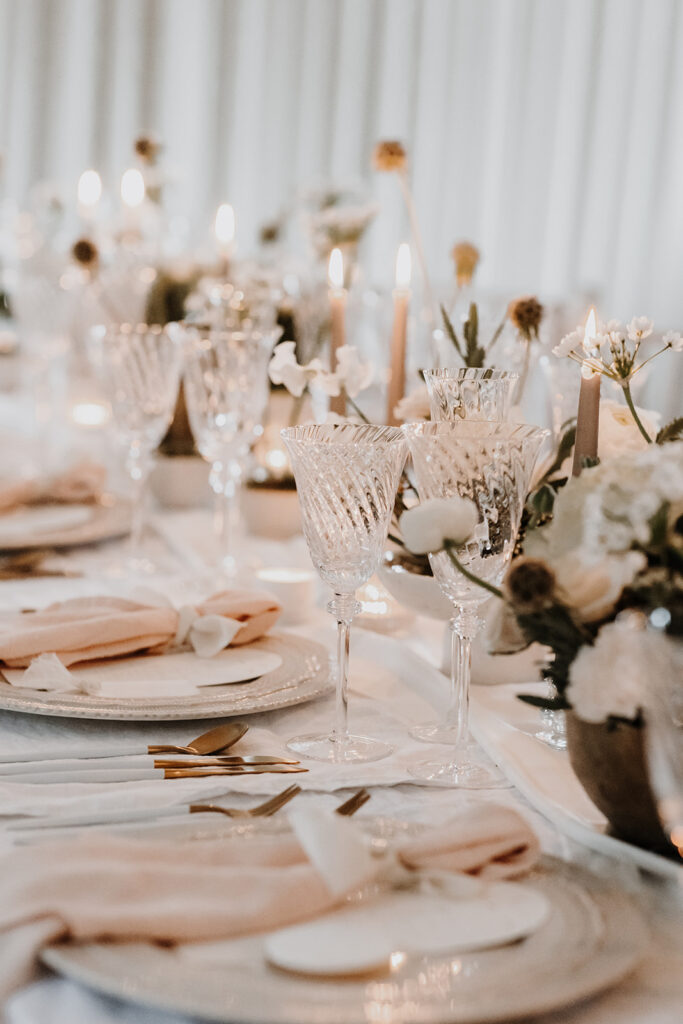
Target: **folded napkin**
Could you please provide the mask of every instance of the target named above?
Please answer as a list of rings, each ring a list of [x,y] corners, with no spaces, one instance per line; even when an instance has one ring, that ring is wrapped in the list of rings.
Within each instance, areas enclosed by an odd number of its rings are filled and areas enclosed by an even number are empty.
[[[79,598],[55,604],[37,612],[8,614],[0,618],[0,663],[18,668],[30,665],[33,659],[45,654],[55,654],[64,667],[80,662],[150,651],[157,653],[172,645],[190,644],[201,657],[210,657],[231,644],[247,644],[257,639],[269,630],[278,618],[282,606],[266,592],[232,590],[219,593],[196,606],[187,606],[178,610],[169,605],[156,606],[111,596]]]
[[[36,478],[21,479],[0,483],[0,512],[7,512],[22,505],[42,503],[83,503],[94,502],[100,496],[106,476],[104,467],[96,463],[84,461],[74,465],[64,472],[51,478],[41,480]]]
[[[99,834],[61,842],[55,841],[11,852],[0,863],[0,997],[29,980],[39,948],[58,939],[153,941],[173,944],[231,938],[275,929],[323,914],[342,902],[346,894],[380,877],[390,878],[395,868],[459,870],[484,879],[519,876],[531,867],[539,855],[538,841],[521,817],[513,811],[487,804],[416,840],[405,841],[381,858],[372,855],[353,821],[308,807],[291,814],[295,835],[274,842],[272,837],[212,841],[150,842]]]

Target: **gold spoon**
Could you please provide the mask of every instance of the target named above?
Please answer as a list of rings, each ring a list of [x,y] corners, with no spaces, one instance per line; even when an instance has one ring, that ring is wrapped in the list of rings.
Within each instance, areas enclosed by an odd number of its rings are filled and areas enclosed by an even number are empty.
[[[182,753],[201,756],[216,754],[234,745],[238,740],[244,736],[248,729],[248,724],[239,721],[230,722],[212,729],[193,740],[186,746],[182,746],[167,744],[152,745],[148,746],[148,754],[175,753]]]

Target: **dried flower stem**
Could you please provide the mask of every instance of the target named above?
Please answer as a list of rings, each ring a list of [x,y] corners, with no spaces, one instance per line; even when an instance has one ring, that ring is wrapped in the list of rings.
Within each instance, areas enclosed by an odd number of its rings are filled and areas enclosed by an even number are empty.
[[[525,339],[525,348],[523,364],[522,368],[515,392],[515,405],[520,405],[523,397],[527,381],[529,371],[531,342],[529,339]]]
[[[398,177],[406,206],[417,256],[420,264],[424,285],[426,305],[429,312],[430,327],[433,329],[437,321],[436,310],[437,310],[427,268],[415,206],[405,170],[399,170]]]
[[[470,581],[499,599],[503,599],[503,592],[494,585],[487,582],[481,579],[466,569],[454,553],[456,545],[447,541],[444,548],[448,555],[452,563],[462,575]]]
[[[644,427],[639,417],[634,403],[632,398],[629,380],[622,382],[622,387],[625,399],[635,422],[641,434],[648,443],[649,444],[654,443]]]

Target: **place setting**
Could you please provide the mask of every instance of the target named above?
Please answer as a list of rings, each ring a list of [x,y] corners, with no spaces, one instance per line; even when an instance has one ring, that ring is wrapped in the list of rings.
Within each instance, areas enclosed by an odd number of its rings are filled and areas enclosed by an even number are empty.
[[[675,59],[682,0],[659,12],[589,0],[579,9],[489,0],[484,13],[459,3],[293,0],[91,4],[6,2],[1,37],[7,119],[0,140],[0,1008],[3,1024],[140,1024],[514,1024],[678,1024],[683,995],[683,315],[675,282],[679,85]],[[658,61],[627,68],[631,91],[615,89],[627,55],[644,46]]]

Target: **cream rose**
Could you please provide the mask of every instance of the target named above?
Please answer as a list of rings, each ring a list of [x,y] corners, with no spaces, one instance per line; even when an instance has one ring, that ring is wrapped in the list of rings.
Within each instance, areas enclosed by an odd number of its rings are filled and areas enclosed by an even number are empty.
[[[556,578],[558,594],[563,602],[573,609],[579,619],[585,622],[594,622],[606,617],[612,612],[623,590],[647,564],[647,558],[641,552],[628,552],[619,556],[607,556],[595,564],[587,565],[574,552],[570,552],[551,564]]]

